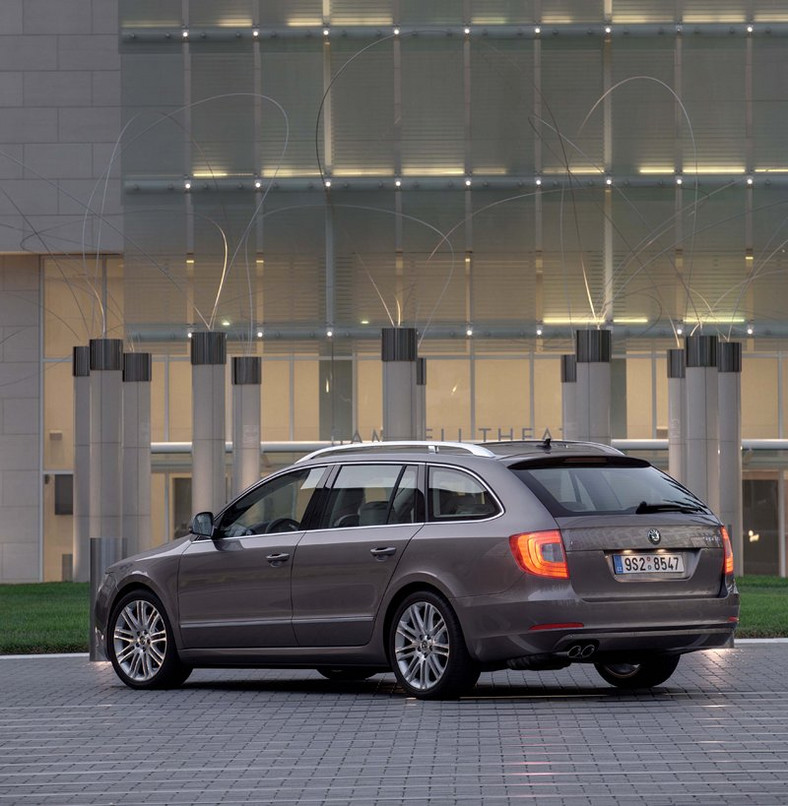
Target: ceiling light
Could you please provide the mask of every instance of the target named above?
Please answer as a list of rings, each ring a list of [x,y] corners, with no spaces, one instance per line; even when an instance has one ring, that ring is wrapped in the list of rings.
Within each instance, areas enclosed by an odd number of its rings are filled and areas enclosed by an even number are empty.
[[[333,330],[330,328],[326,330],[326,337],[328,338],[332,338],[334,334]]]
[[[748,323],[746,330],[747,334],[748,335],[752,336],[754,333],[754,327],[752,323]]]
[[[191,189],[191,181],[187,179],[184,183],[184,188],[187,192],[188,191]]]
[[[330,179],[326,180],[325,179],[324,185],[326,189],[330,188],[332,184]]]

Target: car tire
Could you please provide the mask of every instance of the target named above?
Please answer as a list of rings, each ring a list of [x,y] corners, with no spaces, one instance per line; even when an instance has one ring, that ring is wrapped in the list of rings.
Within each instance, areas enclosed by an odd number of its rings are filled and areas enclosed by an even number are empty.
[[[444,598],[430,591],[420,591],[407,596],[396,609],[389,632],[389,656],[395,676],[408,695],[421,699],[445,699],[456,698],[473,687],[478,679],[480,670],[468,653],[457,615]]]
[[[600,676],[607,682],[619,688],[628,689],[650,688],[664,683],[673,673],[678,665],[680,659],[679,655],[654,658],[636,663],[596,663],[595,667]]]
[[[362,667],[319,667],[315,670],[328,680],[335,681],[359,681],[367,679],[378,673],[378,669]]]
[[[150,591],[139,589],[122,596],[113,607],[107,631],[107,653],[118,676],[127,686],[137,689],[156,689],[177,687],[187,679],[193,669],[179,660],[170,623],[160,599]]]

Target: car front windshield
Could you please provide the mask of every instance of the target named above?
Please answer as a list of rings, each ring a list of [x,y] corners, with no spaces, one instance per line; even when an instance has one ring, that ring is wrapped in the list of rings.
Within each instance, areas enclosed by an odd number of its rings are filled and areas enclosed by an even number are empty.
[[[711,513],[707,506],[674,479],[646,462],[623,459],[595,461],[548,462],[515,466],[510,468],[532,491],[554,517],[601,514],[644,514],[658,512]]]

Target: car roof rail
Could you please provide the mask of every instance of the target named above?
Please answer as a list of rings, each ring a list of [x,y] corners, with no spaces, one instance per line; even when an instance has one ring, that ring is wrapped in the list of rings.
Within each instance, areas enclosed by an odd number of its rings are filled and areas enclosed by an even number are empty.
[[[473,455],[487,457],[495,457],[494,453],[481,445],[472,443],[422,440],[393,440],[362,443],[358,442],[330,446],[316,450],[298,459],[296,463],[302,463],[320,457],[347,452],[361,452],[373,450],[384,451],[391,450],[419,450],[431,453],[438,453],[442,450],[456,452],[466,452]]]

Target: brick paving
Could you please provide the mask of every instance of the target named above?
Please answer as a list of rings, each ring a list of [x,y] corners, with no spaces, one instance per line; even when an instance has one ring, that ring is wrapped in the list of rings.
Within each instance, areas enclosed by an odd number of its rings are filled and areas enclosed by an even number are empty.
[[[389,674],[359,683],[335,683],[305,671],[197,670],[180,691],[136,692],[121,685],[107,663],[91,664],[86,657],[0,658],[0,806],[80,806],[84,804],[273,804],[290,805],[450,804],[498,806],[511,803],[583,806],[605,804],[758,804],[788,804],[788,642],[738,642],[736,648],[687,655],[668,684],[649,693],[622,693],[606,685],[589,666],[574,666],[556,673],[485,673],[470,696],[454,702],[422,702],[404,697]]]

